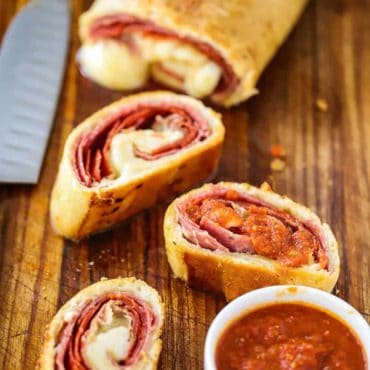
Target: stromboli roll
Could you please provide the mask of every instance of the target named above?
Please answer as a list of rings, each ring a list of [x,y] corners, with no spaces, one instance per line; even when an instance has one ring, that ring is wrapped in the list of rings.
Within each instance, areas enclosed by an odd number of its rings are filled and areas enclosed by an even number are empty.
[[[78,58],[84,74],[104,86],[115,89],[131,89],[143,86],[150,75],[161,83],[199,98],[210,97],[214,102],[227,106],[239,103],[256,93],[255,85],[264,68],[284,40],[303,10],[307,0],[224,0],[220,1],[208,0],[193,1],[189,0],[96,0],[90,9],[80,17],[80,36],[82,43]]]
[[[68,301],[57,313],[46,330],[44,344],[38,365],[39,370],[66,370],[83,369],[87,370],[140,369],[144,370],[156,369],[161,347],[160,337],[164,318],[164,306],[158,293],[144,282],[133,278],[119,278],[111,280],[103,280],[84,289]]]
[[[190,286],[222,293],[230,300],[248,291],[268,285],[285,284],[307,285],[328,291],[332,290],[338,278],[339,272],[339,260],[337,242],[329,226],[325,224],[309,209],[273,192],[269,189],[254,187],[248,184],[222,182],[216,185],[207,184],[176,199],[169,207],[165,215],[164,228],[167,257],[175,276],[187,281]]]
[[[217,168],[224,136],[224,128],[218,114],[192,98],[167,92],[152,92],[134,95],[122,99],[98,111],[74,129],[67,139],[51,199],[50,211],[52,224],[55,230],[65,237],[78,240],[89,234],[104,230],[134,214],[161,201],[167,200],[209,177]]]

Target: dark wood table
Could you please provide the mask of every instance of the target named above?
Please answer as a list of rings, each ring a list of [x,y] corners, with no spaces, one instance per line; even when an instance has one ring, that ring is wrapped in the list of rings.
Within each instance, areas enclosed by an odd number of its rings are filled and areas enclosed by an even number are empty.
[[[370,321],[370,21],[370,2],[365,0],[318,0],[311,2],[297,26],[264,73],[258,85],[261,93],[246,103],[228,111],[222,111],[227,132],[223,155],[217,180],[247,181],[257,186],[267,179],[275,189],[310,207],[331,225],[340,245],[341,273],[335,292],[353,305]],[[77,36],[77,17],[89,5],[90,1],[73,0],[73,29],[70,51],[63,89],[40,180],[37,186],[0,186],[0,268],[1,273],[0,302],[0,369],[33,369],[37,361],[45,327],[59,307],[79,290],[102,277],[133,276],[144,279],[159,291],[167,306],[160,369],[201,369],[205,334],[212,320],[225,303],[222,297],[189,289],[180,281],[173,278],[166,260],[162,230],[162,223],[166,205],[161,205],[130,219],[117,229],[94,237],[78,245],[55,236],[50,226],[48,210],[50,194],[65,139],[73,127],[96,110],[120,96],[85,80],[78,71],[75,58],[79,43]],[[14,14],[25,1],[0,0],[0,36],[4,32]],[[270,172],[270,147],[275,144],[283,145],[287,154],[286,169],[281,172]],[[316,99],[324,99],[328,105],[327,113],[317,108]]]

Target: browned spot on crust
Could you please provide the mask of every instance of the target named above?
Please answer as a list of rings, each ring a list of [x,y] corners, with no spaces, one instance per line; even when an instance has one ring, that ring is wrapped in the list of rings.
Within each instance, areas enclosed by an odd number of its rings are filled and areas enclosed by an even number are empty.
[[[172,185],[176,185],[181,183],[183,180],[181,177],[176,179],[172,182]]]
[[[114,198],[100,198],[94,195],[91,200],[91,206],[103,206],[112,205],[114,202]]]
[[[118,206],[114,207],[113,209],[102,212],[101,216],[103,217],[104,216],[108,216],[118,211],[121,208]]]
[[[116,207],[112,209],[110,213],[112,214],[118,211],[119,209],[119,207]]]

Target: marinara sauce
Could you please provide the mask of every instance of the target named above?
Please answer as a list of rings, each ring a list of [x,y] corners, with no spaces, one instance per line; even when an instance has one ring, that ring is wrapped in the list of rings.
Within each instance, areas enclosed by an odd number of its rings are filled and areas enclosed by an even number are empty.
[[[221,335],[216,346],[216,364],[217,370],[231,370],[235,369],[242,370],[317,370],[331,370],[335,369],[348,370],[366,370],[365,354],[358,338],[347,326],[338,319],[319,309],[299,303],[284,303],[266,306],[246,314],[232,322]]]

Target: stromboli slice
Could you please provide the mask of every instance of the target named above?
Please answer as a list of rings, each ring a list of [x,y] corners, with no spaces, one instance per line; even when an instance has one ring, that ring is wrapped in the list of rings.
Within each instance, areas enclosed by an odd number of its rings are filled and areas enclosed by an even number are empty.
[[[164,228],[166,250],[169,263],[176,277],[188,282],[190,286],[222,293],[230,300],[248,291],[268,285],[285,284],[307,285],[328,291],[332,290],[338,278],[339,272],[339,260],[337,242],[329,226],[325,224],[309,209],[273,192],[268,189],[254,187],[248,184],[222,182],[218,184],[207,184],[176,199],[169,207],[165,215]]]
[[[161,347],[160,339],[164,317],[164,306],[158,293],[144,282],[134,278],[119,278],[110,280],[103,280],[82,290],[67,302],[57,313],[52,320],[46,331],[44,344],[38,365],[39,370],[71,370],[75,369],[96,370],[107,370],[122,369],[143,370],[156,369]]]
[[[92,233],[104,230],[134,214],[161,201],[167,200],[211,176],[217,168],[224,136],[224,128],[218,114],[193,98],[168,92],[151,92],[128,96],[98,111],[74,129],[67,139],[51,199],[50,211],[53,227],[61,235],[76,240]]]
[[[131,89],[143,86],[150,75],[161,83],[199,98],[210,97],[214,102],[227,106],[236,104],[256,93],[255,84],[263,70],[298,19],[308,0],[224,0],[220,1],[208,0],[195,1],[185,0],[96,0],[88,11],[80,17],[79,31],[82,44],[79,54],[79,61],[84,74],[104,86],[115,89]]]

